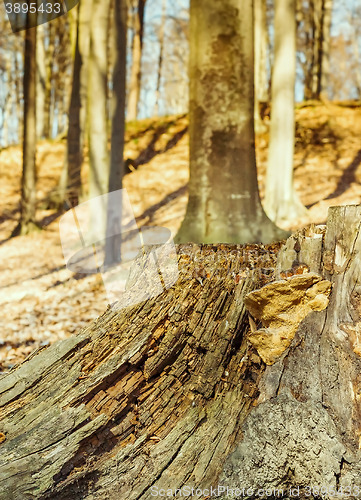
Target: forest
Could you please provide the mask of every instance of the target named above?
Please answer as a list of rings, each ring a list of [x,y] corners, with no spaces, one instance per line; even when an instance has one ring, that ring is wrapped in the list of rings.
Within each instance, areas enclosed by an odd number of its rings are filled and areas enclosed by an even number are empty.
[[[92,499],[149,500],[155,497],[202,499],[357,499],[361,495],[361,4],[355,0],[5,0],[0,5],[0,485],[0,500]]]

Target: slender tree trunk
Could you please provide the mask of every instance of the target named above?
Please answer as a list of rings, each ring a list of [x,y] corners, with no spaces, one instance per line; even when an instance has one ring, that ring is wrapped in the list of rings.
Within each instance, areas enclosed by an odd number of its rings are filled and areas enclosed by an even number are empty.
[[[48,45],[46,53],[46,72],[45,93],[44,116],[44,137],[48,139],[52,136],[53,119],[53,98],[52,94],[53,88],[53,69],[54,61],[55,39],[54,24],[49,22],[48,27]]]
[[[295,0],[276,0],[275,9],[274,31],[275,35],[275,52],[272,79],[272,101],[269,154],[266,181],[264,206],[268,216],[277,223],[288,221],[306,214],[306,210],[298,199],[293,186],[293,164],[295,127],[294,108],[295,76],[296,65]]]
[[[19,62],[17,54],[14,58],[15,86],[16,110],[16,115],[18,127],[18,142],[20,143],[23,137],[23,109],[21,105],[23,94],[21,69],[19,66]]]
[[[189,489],[202,489],[197,498],[209,498],[211,487],[217,491],[217,498],[319,498],[353,498],[357,498],[361,486],[360,405],[361,344],[359,336],[361,317],[359,304],[361,273],[361,210],[359,206],[330,208],[327,227],[311,227],[292,236],[279,253],[277,266],[274,259],[275,247],[186,245],[178,248],[179,280],[160,296],[118,311],[110,308],[90,326],[76,335],[34,354],[23,364],[0,378],[0,500],[22,500],[27,497],[42,500],[84,499],[149,500],[165,492],[183,488],[182,497],[191,496]],[[140,270],[136,276],[135,293],[144,288],[144,276]],[[274,271],[276,280],[265,284],[265,271]]]
[[[144,20],[144,13],[146,0],[137,0],[137,6],[134,15],[134,29],[132,51],[132,61],[130,81],[127,109],[127,121],[135,120],[137,118],[141,87],[141,65],[143,42]]]
[[[313,27],[314,31],[313,48],[312,80],[312,98],[316,99],[319,98],[321,89],[322,61],[323,32],[323,0],[313,0]]]
[[[255,130],[258,134],[267,130],[267,128],[261,119],[260,108],[261,103],[265,104],[269,101],[268,94],[267,61],[267,30],[266,7],[266,0],[254,0],[254,22],[255,30],[254,34],[255,40]]]
[[[81,190],[81,167],[83,160],[83,151],[85,131],[87,89],[86,91],[89,49],[90,15],[92,8],[92,0],[81,0],[77,10],[73,11],[73,19],[75,26],[72,32],[74,37],[73,62],[73,74],[68,117],[67,153],[64,162],[64,166],[58,187],[58,192],[55,197],[57,206],[63,205],[65,201],[67,207],[75,207],[78,203]]]
[[[322,49],[322,63],[322,69],[320,85],[320,97],[324,100],[328,98],[328,83],[330,75],[330,55],[331,41],[330,43],[331,35],[331,24],[332,20],[333,0],[323,0],[323,26]]]
[[[69,123],[67,149],[67,205],[72,206],[77,206],[81,192],[81,167],[83,160],[83,151],[86,134],[86,126],[88,87],[90,36],[90,29],[92,6],[92,0],[81,0],[78,9],[76,37],[75,44],[74,61],[73,78],[71,98],[69,112]]]
[[[222,2],[215,0],[191,0],[190,42],[190,165],[189,198],[186,215],[177,237],[178,242],[228,243],[243,242],[269,242],[285,235],[266,216],[261,206],[258,189],[254,142],[254,111],[253,0],[226,0]]]
[[[10,140],[9,125],[11,122],[11,115],[13,100],[13,88],[14,84],[13,80],[14,78],[12,70],[12,59],[9,53],[5,64],[6,65],[7,85],[5,102],[2,111],[2,129],[1,138],[4,145],[7,146],[10,144]]]
[[[23,82],[24,94],[24,126],[23,149],[23,168],[21,190],[21,211],[19,225],[14,229],[13,235],[26,234],[32,231],[36,228],[35,220],[36,210],[36,41],[37,27],[32,28],[28,28],[25,32],[24,65],[24,78]]]
[[[162,15],[160,27],[159,32],[159,46],[160,46],[158,62],[157,84],[156,91],[156,96],[154,113],[155,117],[159,115],[159,111],[160,91],[161,87],[162,69],[163,64],[164,42],[164,35],[166,18],[166,14],[167,0],[162,0]]]
[[[304,65],[305,77],[305,99],[314,99],[327,98],[327,89],[329,73],[330,34],[332,15],[332,10],[333,0],[310,0],[309,5],[309,13],[303,16],[304,20],[309,19],[308,24],[305,20],[309,34],[308,41],[308,52],[310,56]]]
[[[107,71],[108,65],[107,61],[108,19],[110,4],[110,0],[93,0],[90,40],[89,79],[88,96],[89,130],[89,197],[92,198],[108,193],[109,177],[108,135],[107,104]],[[105,236],[105,221],[101,213],[92,213],[92,224],[100,239]]]
[[[124,160],[123,156],[124,150],[125,118],[126,69],[126,56],[127,12],[128,12],[126,0],[114,0],[114,11],[113,40],[112,47],[113,51],[112,58],[113,73],[112,78],[113,86],[111,113],[111,150],[110,159],[109,192],[120,190],[122,187],[122,181],[124,173]],[[115,207],[109,204],[107,214],[107,235],[105,251],[105,266],[110,266],[121,261],[122,216],[122,207]],[[112,238],[108,235],[115,235]]]
[[[46,84],[46,59],[44,43],[44,25],[37,26],[37,71],[36,78],[37,82],[36,125],[37,138],[39,139],[43,138],[44,134],[44,110],[45,106]]]

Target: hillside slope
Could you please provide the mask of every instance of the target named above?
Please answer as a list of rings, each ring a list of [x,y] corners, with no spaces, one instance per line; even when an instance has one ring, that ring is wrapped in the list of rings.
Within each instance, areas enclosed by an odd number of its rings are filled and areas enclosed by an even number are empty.
[[[87,324],[105,309],[107,302],[100,275],[83,277],[75,275],[65,268],[58,233],[58,214],[44,208],[50,193],[56,186],[62,167],[65,142],[39,142],[37,156],[39,173],[38,188],[38,218],[45,230],[32,235],[8,239],[16,224],[19,212],[21,169],[21,147],[13,146],[0,151],[0,276],[0,303],[2,314],[0,318],[0,372],[21,360],[38,346],[69,336]],[[310,208],[308,219],[288,222],[287,228],[296,229],[311,222],[320,223],[325,222],[328,206],[361,203],[361,149],[360,145],[361,127],[361,108],[331,105],[307,105],[297,109],[296,149],[295,154],[295,186],[302,202]],[[162,225],[176,232],[184,216],[187,199],[188,151],[187,116],[145,120],[128,124],[125,155],[128,172],[124,180],[124,186],[127,190],[139,225]],[[268,134],[257,137],[256,144],[260,187],[262,195],[267,158]],[[84,164],[84,180],[88,165]]]

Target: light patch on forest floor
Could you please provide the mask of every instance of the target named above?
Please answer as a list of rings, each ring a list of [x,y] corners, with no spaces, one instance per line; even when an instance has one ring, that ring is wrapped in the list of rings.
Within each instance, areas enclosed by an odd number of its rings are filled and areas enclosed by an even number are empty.
[[[107,304],[106,296],[100,275],[78,276],[65,268],[60,243],[58,228],[59,215],[43,208],[51,190],[55,188],[62,168],[65,142],[41,141],[36,152],[39,171],[38,188],[38,220],[45,227],[44,231],[32,235],[8,239],[19,217],[21,170],[21,147],[13,146],[0,151],[0,307],[0,372],[23,359],[42,343],[51,343],[77,332],[104,311]],[[309,219],[288,222],[287,228],[297,229],[309,223],[325,223],[328,206],[361,203],[361,152],[359,138],[361,134],[361,108],[316,105],[297,109],[295,165],[295,186],[301,200],[309,208]],[[188,151],[187,116],[146,120],[128,125],[125,154],[131,172],[125,177],[124,182],[139,226],[148,225],[166,226],[175,234],[184,216],[187,200],[188,164]],[[262,134],[256,142],[259,180],[262,195],[267,158],[268,134]],[[88,167],[85,162],[83,171],[85,176]]]

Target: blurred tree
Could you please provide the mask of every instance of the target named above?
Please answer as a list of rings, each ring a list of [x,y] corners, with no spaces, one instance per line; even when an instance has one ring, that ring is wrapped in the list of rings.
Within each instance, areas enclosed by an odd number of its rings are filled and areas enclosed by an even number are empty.
[[[36,229],[35,217],[36,213],[36,51],[37,27],[25,29],[24,66],[24,75],[23,79],[24,97],[24,126],[23,149],[23,166],[21,188],[21,210],[19,223],[13,232],[13,236],[26,234]]]
[[[130,18],[132,22],[133,33],[132,42],[132,60],[127,107],[127,121],[134,120],[137,118],[141,86],[141,65],[143,45],[144,23],[144,13],[146,0],[130,0],[132,15]]]
[[[159,111],[160,91],[161,87],[162,69],[163,64],[164,44],[164,35],[166,19],[166,8],[167,2],[166,0],[162,0],[162,12],[161,23],[159,29],[159,47],[160,45],[159,51],[158,66],[157,77],[156,98],[154,110],[154,115],[157,116],[159,115]]]
[[[78,204],[81,191],[81,167],[83,160],[83,150],[85,138],[88,76],[90,41],[90,26],[92,7],[92,0],[80,0],[77,8],[72,10],[73,20],[75,25],[74,34],[73,69],[71,92],[68,117],[67,150],[64,165],[59,183],[58,190],[55,200],[58,206],[62,206],[65,202],[68,207],[73,207]]]
[[[124,163],[123,159],[125,124],[126,63],[127,8],[126,0],[114,0],[112,49],[111,64],[113,70],[112,75],[111,129],[111,150],[110,159],[109,192],[115,191],[122,188],[122,180],[124,172]],[[119,211],[114,211],[115,206],[109,206],[107,214],[107,235],[116,235],[113,237],[107,237],[106,241],[105,258],[104,266],[110,266],[120,261],[121,237],[121,223],[122,217],[121,206]]]
[[[46,82],[46,68],[45,45],[45,36],[44,25],[37,26],[37,42],[36,65],[37,63],[36,82],[37,88],[36,93],[37,97],[36,106],[36,126],[37,138],[39,139],[43,138],[44,134],[44,110],[45,104]]]
[[[267,29],[266,0],[254,0],[254,16],[255,56],[255,129],[257,133],[264,132],[267,128],[263,122],[260,111],[260,106],[263,105],[269,101],[268,94],[267,60],[267,40],[268,36]]]
[[[254,139],[254,117],[253,0],[191,0],[190,21],[190,165],[189,198],[186,215],[176,238],[178,242],[222,243],[270,242],[284,237],[286,233],[278,228],[268,219],[261,206],[258,190]]]
[[[299,36],[298,44],[299,50],[303,53],[302,64],[304,75],[304,95],[305,99],[318,99],[327,97],[327,86],[329,74],[330,44],[333,0],[298,0],[297,7],[298,32]]]
[[[89,136],[88,140],[89,144],[89,197],[92,198],[108,193],[109,171],[108,138],[107,107],[107,54],[108,30],[108,21],[110,4],[110,0],[93,0],[93,5],[90,32],[90,48],[88,82],[88,111],[89,117],[88,132]],[[94,229],[101,235],[105,233],[105,220],[100,218],[100,213],[92,213]]]
[[[55,59],[55,36],[56,36],[54,23],[48,23],[46,26],[47,30],[46,51],[45,57],[46,61],[45,100],[44,105],[44,133],[43,131],[44,138],[48,139],[51,137],[52,129],[51,125],[53,122],[52,90],[53,86],[53,78]]]
[[[293,165],[295,122],[294,112],[296,57],[296,35],[295,0],[275,0],[274,37],[274,62],[272,76],[272,105],[270,131],[270,140],[264,204],[267,215],[277,223],[304,215],[306,210],[298,199],[293,186]]]

